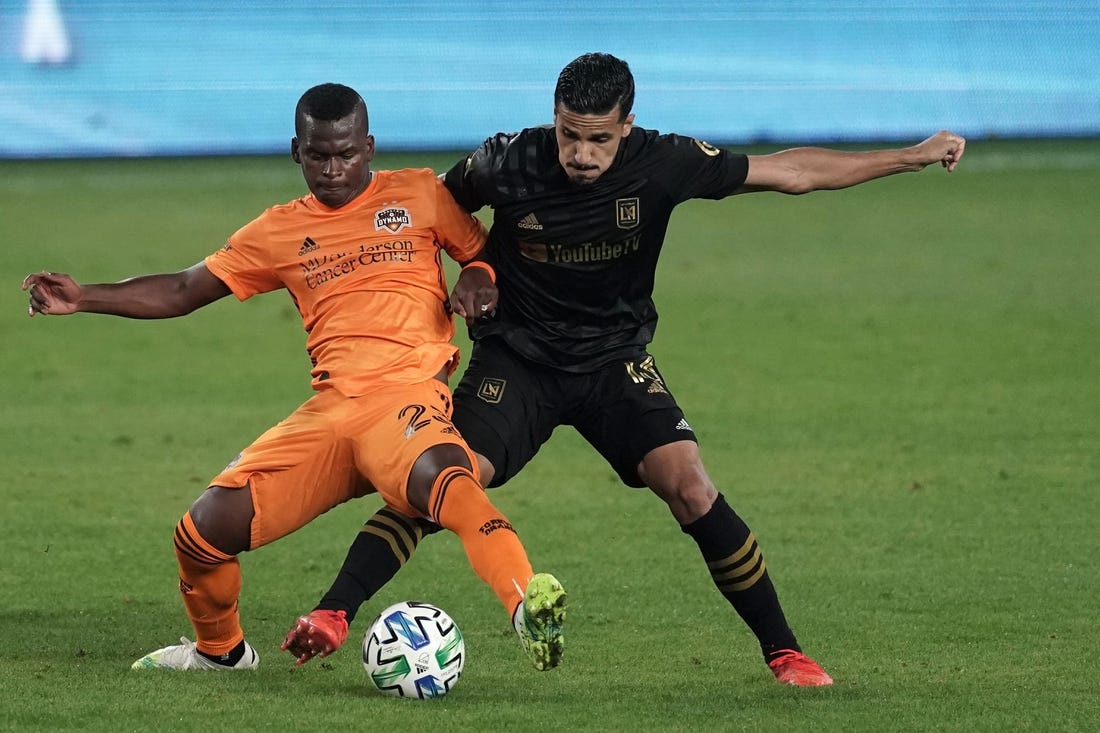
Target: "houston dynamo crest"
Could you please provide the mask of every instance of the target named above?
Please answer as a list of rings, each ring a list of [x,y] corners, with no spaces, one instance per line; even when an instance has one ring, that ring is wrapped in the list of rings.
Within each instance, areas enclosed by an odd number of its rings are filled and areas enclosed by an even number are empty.
[[[378,211],[375,215],[375,229],[378,230],[386,229],[395,234],[404,228],[410,225],[411,221],[410,216],[407,209],[403,207],[393,207]]]

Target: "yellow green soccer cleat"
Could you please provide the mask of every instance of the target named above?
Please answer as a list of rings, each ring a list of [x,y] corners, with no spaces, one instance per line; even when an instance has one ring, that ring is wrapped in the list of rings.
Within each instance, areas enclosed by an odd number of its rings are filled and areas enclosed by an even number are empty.
[[[560,663],[564,646],[563,625],[566,615],[566,593],[561,584],[553,575],[540,573],[533,576],[528,584],[522,601],[514,617],[514,624],[522,645],[536,668],[541,671],[554,668]]]

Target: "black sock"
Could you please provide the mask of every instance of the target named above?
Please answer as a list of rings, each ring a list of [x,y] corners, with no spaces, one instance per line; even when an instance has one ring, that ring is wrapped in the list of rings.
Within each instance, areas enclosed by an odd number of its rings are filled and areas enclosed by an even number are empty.
[[[766,661],[771,661],[779,651],[786,649],[801,650],[786,620],[757,543],[750,529],[719,494],[712,508],[702,517],[681,529],[695,540],[717,587],[757,637]]]
[[[361,606],[392,578],[411,556],[422,538],[440,530],[439,526],[427,520],[409,518],[384,505],[367,521],[351,546],[335,580],[316,608],[327,610],[344,610],[349,624]]]
[[[229,652],[222,655],[217,655],[209,654],[199,651],[199,654],[208,659],[219,664],[231,667],[237,664],[241,659],[245,652],[245,643],[243,640]]]

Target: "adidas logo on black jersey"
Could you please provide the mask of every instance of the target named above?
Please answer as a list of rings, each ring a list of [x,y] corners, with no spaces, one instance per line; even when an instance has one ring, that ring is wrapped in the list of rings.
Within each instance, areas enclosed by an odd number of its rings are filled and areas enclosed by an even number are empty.
[[[317,250],[320,246],[313,240],[307,236],[303,242],[303,243],[298,251],[298,256],[303,256],[308,253]]]
[[[539,222],[533,213],[530,213],[520,220],[517,225],[518,228],[530,230],[542,230],[543,226]]]

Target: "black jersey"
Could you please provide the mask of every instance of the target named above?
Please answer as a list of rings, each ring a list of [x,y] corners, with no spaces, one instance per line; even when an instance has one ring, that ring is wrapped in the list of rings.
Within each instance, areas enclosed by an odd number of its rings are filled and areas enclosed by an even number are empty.
[[[538,363],[572,372],[587,372],[642,353],[653,338],[658,318],[652,298],[655,271],[671,212],[676,205],[691,198],[723,198],[743,185],[749,168],[745,155],[730,153],[691,138],[634,127],[622,142],[612,166],[593,183],[581,186],[570,182],[559,162],[554,130],[550,125],[495,136],[445,174],[444,180],[458,202],[472,212],[488,205],[495,210],[484,257],[498,272],[499,305],[491,317],[478,319],[470,330],[474,340],[497,335],[519,354]]]

